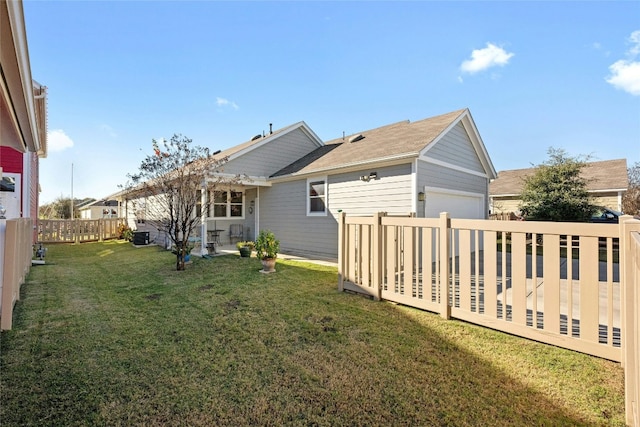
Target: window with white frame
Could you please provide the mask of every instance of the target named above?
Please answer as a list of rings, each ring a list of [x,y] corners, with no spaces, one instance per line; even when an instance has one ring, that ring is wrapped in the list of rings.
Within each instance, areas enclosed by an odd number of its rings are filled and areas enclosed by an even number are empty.
[[[214,191],[213,194],[212,204],[213,208],[213,218],[241,218],[244,214],[244,195],[242,191],[226,190]]]
[[[307,214],[310,215],[325,216],[327,213],[327,179],[326,178],[312,179],[307,180]]]

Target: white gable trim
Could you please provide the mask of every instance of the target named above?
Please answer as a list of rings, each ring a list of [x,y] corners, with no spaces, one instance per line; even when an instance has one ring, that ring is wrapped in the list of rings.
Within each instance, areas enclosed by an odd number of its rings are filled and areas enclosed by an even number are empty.
[[[426,153],[431,149],[450,131],[459,123],[462,124],[481,163],[486,174],[480,176],[495,178],[497,177],[497,173],[492,163],[473,120],[470,113],[469,109],[465,109],[463,113],[455,120],[442,132],[420,152],[420,157],[427,157]]]
[[[420,160],[429,163],[434,164],[450,169],[484,178],[488,178],[487,174],[466,168],[440,160],[424,156],[419,159]]]

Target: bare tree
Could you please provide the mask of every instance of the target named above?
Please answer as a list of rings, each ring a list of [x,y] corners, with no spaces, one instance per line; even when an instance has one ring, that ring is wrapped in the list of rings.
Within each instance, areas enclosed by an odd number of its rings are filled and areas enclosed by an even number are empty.
[[[221,185],[232,185],[239,181],[239,176],[231,177],[215,174],[229,159],[225,157],[217,158],[209,154],[209,149],[197,146],[191,146],[192,140],[181,135],[174,135],[170,140],[152,141],[154,152],[143,160],[137,173],[128,175],[129,181],[126,186],[125,191],[127,201],[133,208],[138,219],[143,215],[146,223],[168,236],[176,252],[176,270],[185,270],[184,258],[188,251],[189,239],[200,223],[201,219],[196,210],[201,201],[201,191],[205,189],[210,191]]]
[[[628,168],[628,178],[629,182],[627,191],[623,197],[622,204],[623,212],[630,215],[640,215],[640,162],[636,162],[632,166]]]

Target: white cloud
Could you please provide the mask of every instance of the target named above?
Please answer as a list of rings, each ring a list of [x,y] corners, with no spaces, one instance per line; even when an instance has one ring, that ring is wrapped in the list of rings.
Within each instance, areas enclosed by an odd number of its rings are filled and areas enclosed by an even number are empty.
[[[483,49],[477,49],[472,51],[471,55],[471,59],[463,61],[460,68],[463,71],[471,74],[479,72],[495,66],[504,66],[508,64],[510,58],[514,56],[514,53],[510,53],[502,48],[491,43],[487,43],[487,47]]]
[[[48,151],[54,152],[58,151],[62,151],[68,148],[73,147],[74,143],[72,139],[68,136],[65,133],[62,129],[56,129],[48,132],[47,137],[47,145]]]
[[[216,105],[221,108],[228,107],[232,108],[233,109],[238,111],[239,107],[236,103],[220,97],[216,97]]]
[[[610,85],[636,96],[640,96],[640,61],[635,60],[640,54],[640,30],[636,30],[629,36],[628,41],[631,45],[626,54],[629,59],[622,59],[615,62],[608,67],[611,74],[606,80]]]
[[[609,67],[611,74],[606,80],[609,83],[615,87],[636,96],[640,96],[640,62],[637,62],[622,60],[617,61]]]

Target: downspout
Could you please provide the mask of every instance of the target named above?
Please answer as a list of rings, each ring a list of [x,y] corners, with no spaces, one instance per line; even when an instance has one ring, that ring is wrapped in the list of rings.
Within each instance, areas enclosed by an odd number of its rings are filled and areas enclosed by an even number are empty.
[[[259,229],[260,225],[259,219],[260,215],[260,186],[257,186],[257,193],[255,206],[254,235],[254,240],[258,235],[260,228]]]
[[[206,177],[203,182],[201,193],[201,255],[204,255],[207,248],[207,222],[206,218],[207,206],[207,190]]]

